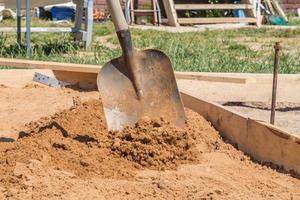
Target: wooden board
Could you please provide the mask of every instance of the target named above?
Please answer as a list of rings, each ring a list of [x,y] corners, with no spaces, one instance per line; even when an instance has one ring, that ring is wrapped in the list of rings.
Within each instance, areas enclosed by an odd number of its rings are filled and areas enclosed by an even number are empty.
[[[300,138],[289,133],[281,129],[266,123],[250,119],[247,122],[247,140],[245,141],[244,148],[249,153],[254,155],[257,160],[264,162],[270,162],[278,164],[280,166],[284,166],[286,170],[291,170],[295,169],[300,175],[299,167],[300,169]]]
[[[230,83],[241,84],[245,84],[249,82],[256,82],[252,79],[236,77],[225,76],[215,75],[211,74],[209,75],[205,73],[197,72],[175,72],[176,79],[193,80],[203,81],[216,82]]]
[[[55,62],[35,61],[31,60],[13,59],[0,58],[0,66],[4,66],[20,68],[39,69],[50,69],[55,71],[58,73],[59,71],[64,72],[79,72],[74,74],[69,73],[71,78],[71,82],[68,79],[68,73],[64,73],[64,75],[56,78],[61,80],[72,83],[74,82],[74,77],[76,74],[76,82],[80,82],[81,77],[85,84],[86,80],[82,77],[85,77],[84,73],[93,74],[95,75],[93,76],[90,75],[88,81],[90,85],[94,76],[94,86],[96,82],[96,76],[101,68],[101,66],[93,65],[78,64],[64,63]],[[234,77],[230,76],[214,75],[205,73],[197,72],[175,72],[176,79],[195,80],[204,81],[219,82],[232,83],[241,84],[245,84],[249,82],[253,82],[255,80],[248,78]]]
[[[275,12],[272,5],[270,0],[264,0],[264,1],[267,5],[271,14],[274,15],[275,15]]]
[[[292,170],[300,174],[300,137],[292,133],[290,133],[277,127],[245,117],[235,112],[229,110],[220,105],[211,102],[205,101],[195,96],[190,95],[187,91],[181,91],[181,95],[185,106],[195,111],[205,117],[220,133],[223,137],[227,139],[239,149],[250,155],[255,160],[263,162],[271,162],[288,170]]]
[[[31,4],[31,8],[43,6],[48,5],[58,4],[72,2],[69,0],[30,0]],[[10,8],[12,9],[16,8],[16,0],[5,0],[4,3],[4,4],[6,8]],[[22,0],[21,2],[22,8],[25,8],[26,4],[26,0]]]
[[[33,34],[34,32],[39,33],[43,33],[56,32],[65,33],[69,33],[73,32],[73,30],[72,28],[56,27],[31,27],[30,30]],[[0,31],[1,33],[8,32],[16,32],[17,30],[17,28],[15,27],[0,27]],[[21,32],[26,32],[26,28],[21,28]]]
[[[78,72],[93,73],[98,73],[101,68],[101,66],[93,65],[84,65],[80,64],[64,63],[52,62],[38,61],[19,59],[12,59],[0,58],[0,66],[4,66],[20,68],[27,69],[25,68],[32,69],[50,69],[60,71]]]
[[[288,21],[288,19],[286,15],[279,4],[276,0],[271,0],[271,2],[274,7],[274,8],[281,17],[285,19],[284,20]]]
[[[178,22],[181,24],[206,24],[223,23],[257,23],[257,19],[255,18],[247,18],[249,17],[243,18],[225,17],[216,17],[214,18],[178,18]]]
[[[168,20],[168,24],[171,26],[177,26],[175,27],[179,26],[179,23],[178,23],[176,10],[174,8],[174,4],[173,0],[163,0],[163,2],[165,10]]]
[[[250,4],[175,4],[175,9],[178,10],[200,10],[217,9],[223,9],[221,10],[230,9],[253,9],[253,6]]]

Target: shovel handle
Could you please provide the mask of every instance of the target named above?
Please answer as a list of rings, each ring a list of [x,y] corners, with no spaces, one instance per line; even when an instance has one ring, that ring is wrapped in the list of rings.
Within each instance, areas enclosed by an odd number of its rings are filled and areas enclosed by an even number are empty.
[[[108,6],[109,7],[113,23],[114,23],[115,29],[118,36],[121,47],[125,56],[130,56],[132,55],[134,50],[131,38],[131,33],[130,33],[128,25],[126,21],[122,10],[121,5],[119,0],[107,0]]]
[[[111,15],[116,31],[128,30],[128,26],[124,16],[123,13],[119,0],[107,0],[108,6],[110,10]]]

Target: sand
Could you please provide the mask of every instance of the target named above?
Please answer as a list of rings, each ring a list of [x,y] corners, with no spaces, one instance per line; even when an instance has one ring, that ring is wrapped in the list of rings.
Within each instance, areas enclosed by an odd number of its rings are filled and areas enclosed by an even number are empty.
[[[300,199],[300,180],[290,174],[278,172],[268,167],[254,162],[248,157],[221,138],[217,131],[203,117],[192,111],[187,109],[187,119],[186,126],[181,129],[175,127],[164,119],[154,121],[144,118],[135,125],[127,128],[121,132],[107,132],[100,99],[84,101],[79,98],[73,98],[73,107],[29,123],[18,134],[18,139],[13,142],[1,143],[0,150],[0,199],[155,199]]]
[[[78,97],[83,100],[87,100],[91,98],[95,99],[99,97],[99,93],[95,91],[79,91],[68,89],[60,89],[52,88],[31,82],[23,81],[22,73],[26,78],[26,71],[22,71],[17,78],[11,81],[12,83],[5,81],[5,77],[1,76],[0,82],[4,82],[0,88],[0,137],[9,137],[14,139],[18,136],[15,134],[22,130],[25,123],[38,120],[43,117],[55,114],[57,111],[70,108],[73,104],[73,99]],[[29,78],[32,78],[33,74],[30,74]],[[14,73],[18,75],[18,71]],[[13,79],[11,76],[7,76]]]

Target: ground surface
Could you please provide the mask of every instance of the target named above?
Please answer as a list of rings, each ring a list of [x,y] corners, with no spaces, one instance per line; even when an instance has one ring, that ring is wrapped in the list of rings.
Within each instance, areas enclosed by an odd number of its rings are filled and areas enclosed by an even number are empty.
[[[298,179],[252,162],[248,158],[221,139],[216,131],[200,116],[188,110],[188,128],[183,131],[166,128],[167,134],[186,134],[196,145],[196,151],[200,159],[193,159],[185,164],[175,163],[180,164],[176,170],[165,165],[167,170],[163,171],[158,170],[153,163],[148,167],[142,167],[127,157],[119,157],[118,152],[132,150],[131,143],[125,143],[124,138],[118,139],[118,145],[114,142],[114,146],[102,146],[103,142],[112,140],[106,138],[108,134],[105,130],[103,123],[103,116],[100,109],[101,105],[92,101],[87,104],[81,104],[82,101],[98,99],[98,92],[83,92],[66,89],[55,89],[33,84],[30,80],[33,74],[29,71],[15,74],[15,80],[8,76],[1,77],[0,100],[1,126],[2,138],[0,166],[0,199],[134,199],[275,199],[300,199],[300,183]],[[20,136],[29,136],[12,143],[5,143],[17,138],[21,130],[26,131]],[[46,117],[37,123],[32,123],[25,128],[23,124],[32,121],[36,121],[41,117]],[[47,117],[71,107],[73,108],[51,118]],[[180,136],[178,141],[186,141]],[[112,147],[116,148],[121,147],[116,152]],[[129,133],[133,133],[136,129],[132,129]],[[158,129],[152,128],[154,133]],[[145,129],[151,128],[148,124]],[[79,138],[84,139],[79,142]]]
[[[51,88],[37,87],[31,80],[33,76],[32,72],[21,71],[23,73],[14,73],[4,74],[1,76],[0,91],[1,95],[0,96],[0,135],[11,135],[15,138],[15,135],[25,123],[37,120],[42,117],[53,114],[59,110],[66,109],[73,105],[73,98],[78,97],[83,99],[98,98],[99,94],[96,92],[82,92],[71,90],[59,90]]]

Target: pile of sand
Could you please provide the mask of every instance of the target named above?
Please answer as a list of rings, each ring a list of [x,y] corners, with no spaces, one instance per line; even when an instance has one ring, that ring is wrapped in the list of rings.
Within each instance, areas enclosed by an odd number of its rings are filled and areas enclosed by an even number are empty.
[[[93,100],[83,103],[75,99],[73,107],[49,117],[42,118],[38,121],[27,124],[25,130],[19,133],[19,139],[11,143],[1,143],[0,150],[0,191],[8,198],[25,198],[26,194],[28,198],[51,198],[67,194],[61,189],[55,189],[56,185],[66,180],[65,184],[79,184],[77,180],[91,180],[97,178],[107,178],[117,180],[135,180],[137,174],[141,169],[168,170],[174,170],[181,164],[202,164],[202,155],[213,152],[221,153],[251,169],[264,168],[252,162],[247,156],[222,140],[217,131],[201,116],[190,110],[186,110],[187,116],[186,126],[182,129],[174,127],[163,119],[155,121],[144,118],[133,126],[125,128],[122,132],[109,132],[106,128],[101,102],[97,100]],[[74,177],[79,178],[74,181]]]
[[[19,133],[19,138],[16,142],[3,144],[0,148],[1,178],[2,183],[9,184],[13,178],[17,184],[24,177],[20,176],[15,176],[14,169],[17,163],[28,163],[32,160],[37,160],[44,163],[48,167],[54,167],[62,170],[74,172],[77,176],[86,177],[98,175],[105,177],[115,178],[134,177],[136,169],[144,167],[161,170],[170,169],[174,169],[180,164],[198,162],[200,158],[196,144],[202,138],[200,132],[206,133],[214,131],[206,121],[199,116],[197,122],[188,122],[184,129],[177,128],[162,119],[155,121],[143,119],[134,126],[125,128],[122,132],[110,132],[106,129],[101,102],[97,100],[92,100],[85,103],[74,101],[75,106],[65,111],[58,113],[51,117],[47,117],[35,122],[29,123],[24,131]],[[215,134],[208,141],[204,141],[209,146],[210,143],[214,143],[218,139]]]

